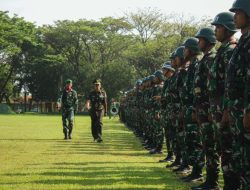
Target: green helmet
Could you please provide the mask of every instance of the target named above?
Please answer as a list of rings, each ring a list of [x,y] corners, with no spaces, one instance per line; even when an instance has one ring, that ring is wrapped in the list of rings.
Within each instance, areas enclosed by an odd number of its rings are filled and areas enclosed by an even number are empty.
[[[197,38],[191,37],[189,38],[185,41],[183,45],[186,47],[184,48],[188,48],[194,52],[200,52],[200,50],[198,46],[198,42],[199,40]]]
[[[143,80],[139,79],[136,81],[136,85],[141,85],[142,81]]]
[[[175,72],[175,69],[171,66],[171,62],[168,61],[164,63],[162,67],[162,69],[170,70],[174,72]]]
[[[148,79],[149,81],[153,81],[155,77],[155,75],[151,75],[147,77],[149,78]]]
[[[181,47],[178,47],[175,51],[174,55],[175,57],[184,58],[184,48],[186,47],[182,46],[179,46]]]
[[[210,28],[204,28],[200,29],[196,34],[195,37],[198,38],[205,38],[208,42],[216,44],[214,43],[216,43],[216,39],[214,31]]]
[[[234,32],[238,31],[237,30],[234,23],[234,14],[229,12],[223,12],[216,15],[216,16],[211,24],[214,25],[221,25],[223,26],[230,31]]]
[[[175,58],[175,52],[176,51],[172,52],[169,58],[172,60]]]
[[[65,84],[72,84],[72,80],[70,79],[66,79],[65,82]]]
[[[158,71],[155,71],[154,75],[158,78],[163,81],[165,79],[162,71],[160,70],[156,70]]]
[[[249,18],[250,16],[250,1],[248,0],[235,0],[232,6],[232,8],[228,9],[232,12],[235,12],[237,10],[241,10],[245,12],[248,16]]]

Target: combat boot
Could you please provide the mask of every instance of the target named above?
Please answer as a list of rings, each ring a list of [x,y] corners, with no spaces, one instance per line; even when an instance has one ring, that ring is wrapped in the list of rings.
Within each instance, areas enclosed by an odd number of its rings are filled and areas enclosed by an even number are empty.
[[[68,138],[68,137],[67,133],[64,133],[64,140],[67,140]]]
[[[173,162],[174,160],[174,158],[172,154],[168,154],[167,157],[161,160],[158,161],[160,162]]]

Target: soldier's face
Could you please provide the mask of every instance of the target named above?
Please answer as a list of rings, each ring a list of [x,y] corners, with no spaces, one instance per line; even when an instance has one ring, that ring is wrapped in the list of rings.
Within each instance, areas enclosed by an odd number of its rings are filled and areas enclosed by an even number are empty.
[[[177,68],[179,68],[181,66],[182,62],[180,57],[175,57],[175,63]]]
[[[101,87],[101,84],[95,84],[95,89],[96,91],[100,91]]]
[[[198,45],[201,51],[205,51],[206,49],[207,43],[205,39],[203,38],[199,38],[199,40]]]
[[[237,10],[235,11],[234,20],[236,28],[241,29],[245,28],[245,27],[249,26],[249,19],[245,13],[246,12],[244,12],[241,10]]]
[[[191,54],[190,50],[186,47],[185,46],[184,53],[184,58],[187,59],[189,58]]]
[[[225,37],[225,34],[226,30],[224,26],[220,25],[216,25],[215,30],[215,35],[217,40],[221,42],[224,41]]]

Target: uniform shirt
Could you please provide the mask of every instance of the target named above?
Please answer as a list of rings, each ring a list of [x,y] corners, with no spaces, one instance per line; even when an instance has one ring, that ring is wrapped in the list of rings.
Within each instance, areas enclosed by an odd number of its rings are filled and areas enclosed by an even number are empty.
[[[228,65],[230,59],[232,55],[234,49],[236,45],[236,41],[228,41],[230,42],[226,42],[222,43],[222,44],[218,50],[215,58],[210,71],[209,70],[208,85],[208,90],[211,96],[219,96],[224,95],[225,83],[226,73],[226,69]]]
[[[106,107],[107,103],[107,99],[106,92],[102,90],[99,92],[98,92],[94,90],[92,91],[91,91],[89,95],[87,100],[90,100],[90,103],[91,109],[96,110],[103,110],[104,108],[107,109],[103,106],[105,105]]]
[[[236,109],[243,110],[243,108],[246,113],[250,113],[250,31],[249,31],[244,34],[241,37],[234,51],[229,63],[228,68],[227,74],[226,89],[226,94],[229,99],[229,106],[233,106],[235,110]]]
[[[62,92],[61,97],[60,97],[58,102],[62,103],[61,104],[62,109],[64,110],[68,110],[72,109],[77,110],[78,102],[77,93],[76,91],[72,89],[69,91],[68,92],[65,88]]]
[[[193,59],[195,60],[192,60],[188,68],[186,76],[184,80],[184,84],[182,90],[183,97],[182,100],[183,105],[186,105],[184,106],[189,107],[193,105],[194,93],[193,95],[194,87],[194,82],[195,70],[197,66],[197,64],[200,60],[199,56]]]
[[[194,106],[200,105],[203,102],[209,102],[208,91],[208,87],[207,87],[209,71],[210,70],[214,59],[216,54],[216,52],[215,48],[213,48],[206,54],[203,57],[197,64],[195,71],[194,86]]]

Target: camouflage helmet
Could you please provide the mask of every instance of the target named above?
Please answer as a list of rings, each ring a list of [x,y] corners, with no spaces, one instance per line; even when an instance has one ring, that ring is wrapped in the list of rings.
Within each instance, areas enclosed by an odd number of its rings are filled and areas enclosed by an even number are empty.
[[[237,30],[235,26],[234,19],[234,14],[229,12],[222,12],[218,14],[217,14],[212,23],[210,24],[215,25],[221,25],[223,26],[230,31],[234,32],[238,31]]]
[[[165,79],[162,71],[160,70],[156,70],[158,71],[155,71],[154,75],[158,78],[163,81]]]
[[[213,44],[217,43],[216,42],[216,39],[214,30],[210,28],[203,28],[201,29],[196,33],[195,37],[198,38],[204,38],[209,42]]]
[[[178,47],[175,51],[174,54],[175,57],[184,58],[184,48],[186,47],[183,46]]]
[[[139,78],[136,82],[136,85],[141,85],[142,84],[142,80],[140,79]]]
[[[232,8],[228,9],[232,12],[235,12],[236,10],[240,10],[244,11],[247,15],[249,18],[250,16],[250,1],[248,0],[235,0],[232,6]]]
[[[175,51],[171,53],[169,59],[171,59],[171,60],[175,58]]]
[[[188,48],[194,52],[200,52],[200,50],[198,46],[198,39],[193,37],[189,37],[191,38],[186,39],[183,45],[186,47],[184,48]]]
[[[175,69],[172,67],[170,62],[168,61],[164,63],[162,67],[162,69],[170,70],[174,72],[175,72]]]
[[[151,75],[147,77],[149,78],[148,79],[150,82],[154,80],[155,76],[156,75]]]
[[[72,80],[70,79],[66,79],[65,82],[65,84],[72,84]]]

